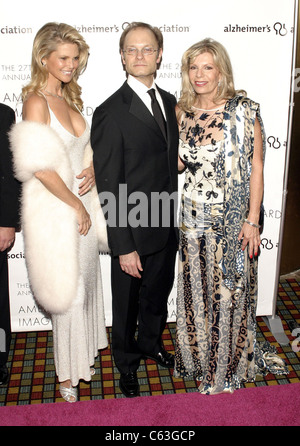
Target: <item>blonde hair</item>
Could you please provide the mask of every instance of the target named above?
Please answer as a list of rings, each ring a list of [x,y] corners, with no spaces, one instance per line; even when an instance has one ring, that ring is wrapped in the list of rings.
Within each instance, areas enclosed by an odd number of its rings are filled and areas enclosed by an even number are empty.
[[[89,47],[83,38],[75,28],[63,23],[50,22],[44,25],[37,33],[34,40],[33,45],[31,67],[31,80],[29,84],[22,89],[22,97],[24,101],[29,93],[34,93],[41,95],[40,91],[46,88],[48,76],[48,72],[41,60],[47,59],[53,51],[57,50],[57,45],[64,43],[77,44],[79,52],[79,65],[69,83],[63,84],[62,93],[64,98],[71,107],[76,110],[76,106],[82,111],[83,104],[81,97],[81,88],[77,82],[79,76],[83,73],[86,68],[89,55]]]
[[[222,77],[219,86],[218,90],[214,99],[216,103],[223,100],[233,98],[237,93],[246,94],[245,90],[240,90],[236,91],[234,85],[233,72],[229,56],[223,45],[216,41],[210,38],[207,38],[193,45],[183,54],[182,59],[181,73],[182,75],[182,85],[181,96],[178,102],[178,105],[182,111],[188,112],[192,112],[192,107],[195,101],[195,93],[189,79],[189,72],[190,66],[198,55],[207,52],[211,53],[213,57],[216,66],[220,72]]]

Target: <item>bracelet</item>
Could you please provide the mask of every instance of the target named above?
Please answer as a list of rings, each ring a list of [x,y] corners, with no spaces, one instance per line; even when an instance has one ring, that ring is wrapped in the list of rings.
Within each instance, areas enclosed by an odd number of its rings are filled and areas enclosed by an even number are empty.
[[[260,225],[258,225],[250,221],[245,218],[244,221],[251,226],[255,227],[256,228],[260,228]]]

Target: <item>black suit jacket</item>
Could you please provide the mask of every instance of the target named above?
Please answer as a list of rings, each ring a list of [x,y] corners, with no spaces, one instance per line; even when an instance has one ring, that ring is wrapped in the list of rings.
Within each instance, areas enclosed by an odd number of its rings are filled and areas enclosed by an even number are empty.
[[[13,177],[12,156],[9,146],[9,142],[7,133],[12,125],[15,121],[15,115],[13,110],[6,105],[0,103],[0,227],[13,227],[18,228],[20,223],[19,206],[19,200],[21,184]]]
[[[125,254],[135,250],[141,255],[153,253],[163,248],[167,242],[169,234],[169,221],[167,226],[161,220],[161,212],[158,223],[157,204],[156,198],[159,194],[166,193],[165,197],[177,194],[178,129],[175,112],[176,98],[164,90],[159,89],[164,105],[167,124],[168,140],[165,139],[152,115],[138,96],[126,82],[121,88],[96,109],[92,121],[91,142],[94,153],[94,166],[98,192],[109,192],[116,205],[116,226],[108,215],[108,239],[113,255]],[[163,204],[164,212],[169,204],[175,214],[177,213],[172,201],[167,201]],[[136,219],[140,219],[142,226],[132,227]],[[108,208],[107,203],[101,203],[104,210]],[[120,185],[124,185],[122,191],[126,194],[120,194]],[[155,201],[155,205],[151,204],[151,199]],[[139,196],[143,198],[140,202]]]

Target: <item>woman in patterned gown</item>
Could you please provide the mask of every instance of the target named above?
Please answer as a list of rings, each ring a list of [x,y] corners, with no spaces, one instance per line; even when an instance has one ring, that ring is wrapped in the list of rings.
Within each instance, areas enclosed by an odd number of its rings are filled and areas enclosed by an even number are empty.
[[[259,105],[245,96],[245,92],[235,90],[230,60],[224,46],[211,39],[205,39],[187,50],[182,57],[182,92],[177,111],[180,132],[179,155],[179,170],[185,169],[185,179],[182,196],[181,211],[177,309],[177,326],[174,377],[193,376],[202,382],[199,387],[200,393],[211,394],[234,391],[242,381],[255,380],[256,305],[257,299],[257,260],[260,242],[259,219],[263,193],[264,132],[259,110]]]
[[[95,371],[93,365],[99,349],[107,347],[99,253],[101,234],[97,224],[101,209],[95,186],[92,152],[89,142],[90,130],[87,122],[81,113],[83,103],[80,96],[81,90],[77,82],[79,75],[85,70],[90,49],[78,31],[67,24],[50,22],[43,26],[36,35],[33,46],[30,83],[23,88],[23,121],[17,124],[10,134],[17,177],[23,182],[22,213],[22,226],[28,275],[34,295],[38,303],[51,317],[53,332],[54,360],[62,397],[69,402],[76,402],[78,393],[77,388],[79,380],[90,381]]]

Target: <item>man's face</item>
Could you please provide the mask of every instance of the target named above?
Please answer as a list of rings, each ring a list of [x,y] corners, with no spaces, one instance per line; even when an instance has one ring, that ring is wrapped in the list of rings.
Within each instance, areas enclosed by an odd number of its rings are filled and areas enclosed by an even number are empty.
[[[160,61],[163,51],[158,49],[158,45],[154,34],[148,28],[137,28],[130,31],[125,38],[123,51],[121,51],[122,61],[125,67],[127,73],[133,76],[146,85],[150,87],[153,81],[153,77],[156,71],[157,65]]]

